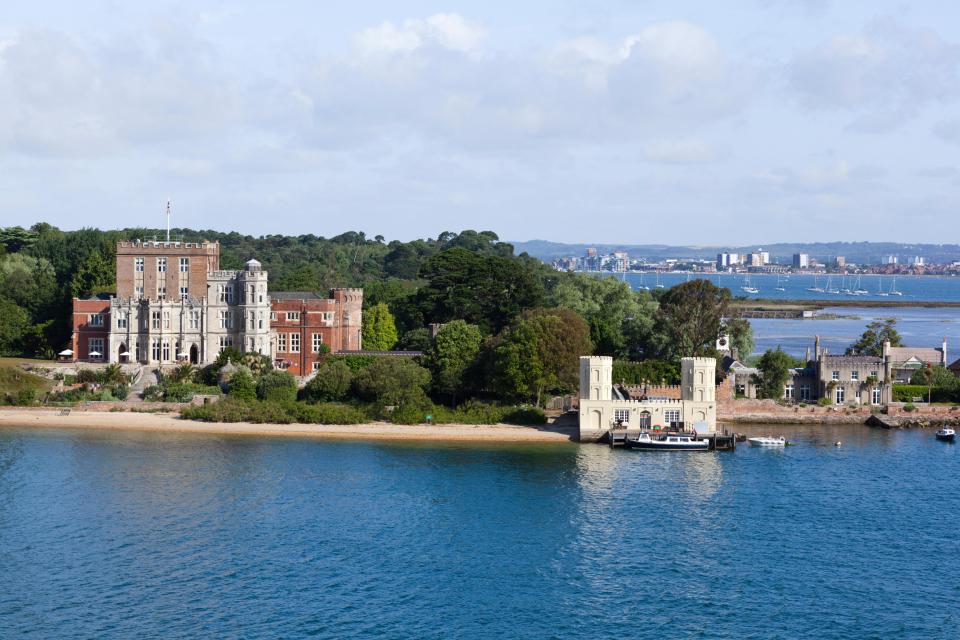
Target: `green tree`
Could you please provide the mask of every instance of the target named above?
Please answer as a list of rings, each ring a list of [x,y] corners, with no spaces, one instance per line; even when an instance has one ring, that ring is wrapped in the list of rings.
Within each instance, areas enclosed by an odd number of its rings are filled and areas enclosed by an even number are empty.
[[[407,302],[413,309],[405,309],[405,314],[409,319],[405,325],[410,328],[427,323],[441,323],[459,319],[479,326],[484,333],[497,332],[518,316],[521,311],[538,306],[543,297],[543,287],[534,270],[521,260],[498,256],[486,256],[458,247],[434,255],[421,266],[420,276],[428,282]]]
[[[760,359],[758,366],[762,376],[758,392],[761,398],[778,399],[783,399],[785,383],[790,379],[790,370],[794,365],[794,360],[778,346],[776,350],[767,350]]]
[[[115,278],[115,269],[113,264],[103,255],[99,253],[91,253],[85,261],[79,265],[71,280],[70,291],[72,296],[78,298],[84,298],[112,286]]]
[[[259,399],[264,401],[287,402],[291,402],[295,400],[297,396],[298,386],[296,379],[286,371],[273,370],[262,374],[257,382],[256,390],[256,394]]]
[[[895,328],[896,318],[889,318],[882,321],[876,321],[869,323],[861,337],[846,350],[846,355],[857,355],[882,356],[884,342],[889,342],[892,347],[902,346],[902,339]]]
[[[229,382],[229,389],[228,393],[230,396],[240,400],[255,400],[257,396],[256,389],[252,374],[248,368],[240,366],[233,374]]]
[[[706,280],[699,279],[683,283],[671,288],[662,296],[656,318],[656,329],[666,337],[665,351],[669,352],[662,355],[674,358],[689,356],[699,357],[713,354],[723,319],[726,315],[731,293],[728,289],[718,287]]]
[[[570,392],[576,389],[579,383],[579,360],[581,356],[592,354],[593,346],[590,339],[590,329],[584,319],[571,309],[537,309],[525,312],[522,316],[523,320],[528,323],[535,333],[539,360],[543,369],[543,374],[539,382],[537,392],[538,402],[543,391],[554,390],[562,392]]]
[[[303,399],[310,402],[322,402],[343,400],[348,394],[353,377],[351,369],[346,362],[327,358],[321,363],[315,375],[306,385],[303,390]]]
[[[525,401],[535,397],[544,382],[544,367],[540,357],[537,333],[529,323],[521,321],[515,326],[505,331],[498,343],[494,343],[492,387],[501,397],[513,401]]]
[[[754,336],[750,322],[742,318],[730,318],[725,321],[720,333],[725,333],[729,336],[732,348],[736,350],[739,358],[744,359],[749,358],[752,354],[755,345]]]
[[[398,334],[393,315],[385,303],[379,303],[363,312],[363,345],[365,349],[385,351],[393,348],[397,344]]]
[[[15,356],[21,354],[22,340],[29,327],[29,314],[12,301],[0,297],[0,356]]]
[[[454,320],[444,325],[421,359],[421,363],[431,372],[434,392],[451,400],[451,405],[455,406],[457,397],[463,395],[466,371],[476,362],[483,339],[479,328],[462,320]]]
[[[418,365],[409,358],[399,357],[381,357],[354,376],[354,387],[361,398],[374,402],[381,406],[410,407],[422,407],[429,404],[426,394],[431,378],[428,370]]]

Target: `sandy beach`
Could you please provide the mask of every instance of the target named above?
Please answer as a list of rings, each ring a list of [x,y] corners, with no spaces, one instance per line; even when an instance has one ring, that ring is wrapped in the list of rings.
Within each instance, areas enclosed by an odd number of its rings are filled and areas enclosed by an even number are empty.
[[[347,440],[406,440],[464,442],[495,442],[556,443],[569,442],[575,438],[576,428],[556,428],[552,426],[532,427],[509,425],[399,425],[381,422],[365,424],[341,425],[290,424],[284,425],[241,423],[208,423],[181,419],[177,414],[118,412],[73,411],[66,415],[60,415],[60,410],[11,408],[0,411],[0,428],[42,428],[164,432],[259,436],[300,437]]]

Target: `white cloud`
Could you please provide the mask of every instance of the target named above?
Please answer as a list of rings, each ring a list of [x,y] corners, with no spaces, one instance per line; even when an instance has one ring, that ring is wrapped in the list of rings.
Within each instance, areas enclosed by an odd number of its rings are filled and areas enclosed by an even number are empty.
[[[442,13],[430,16],[424,19],[407,19],[400,25],[386,21],[375,27],[366,28],[356,35],[355,42],[361,51],[371,55],[406,53],[411,53],[429,45],[434,45],[444,49],[465,53],[474,52],[487,33],[478,25],[468,21],[458,14]]]
[[[788,78],[801,103],[813,109],[834,109],[851,111],[858,115],[849,127],[854,130],[871,132],[886,131],[913,117],[924,106],[931,103],[954,101],[958,95],[958,65],[960,61],[960,45],[944,40],[935,30],[909,28],[889,19],[877,20],[861,33],[835,36],[817,47],[797,54],[787,66]]]

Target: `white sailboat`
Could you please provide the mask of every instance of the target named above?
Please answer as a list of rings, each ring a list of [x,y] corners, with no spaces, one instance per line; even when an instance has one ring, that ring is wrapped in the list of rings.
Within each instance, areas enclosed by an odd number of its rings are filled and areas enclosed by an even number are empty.
[[[826,293],[835,294],[839,294],[840,290],[836,288],[832,285],[832,276],[828,276],[828,279],[826,287]]]
[[[893,282],[891,287],[890,294],[892,296],[901,296],[904,294],[903,293],[896,289],[896,276],[893,277]]]
[[[640,276],[640,280],[638,288],[640,290],[649,291],[650,287],[645,285],[643,279],[643,274],[641,271]]]
[[[863,288],[861,284],[861,276],[857,275],[856,283],[854,286],[853,295],[859,296],[868,295],[869,291]]]
[[[664,289],[665,285],[661,284],[659,280],[659,271],[657,271],[656,274],[656,283],[654,288],[659,289]]]
[[[882,275],[880,275],[878,281],[877,291],[876,295],[882,297],[887,297],[891,294],[883,290],[882,281]]]
[[[744,286],[741,287],[741,290],[747,293],[751,294],[755,294],[759,293],[759,289],[758,289],[750,284],[750,275],[745,276]]]
[[[814,286],[807,288],[807,291],[818,293],[823,293],[824,289],[818,285],[817,275],[815,273],[814,278]]]
[[[775,288],[775,290],[780,292],[784,292],[785,290],[781,283],[781,278],[780,274],[778,274],[777,279],[777,285]]]

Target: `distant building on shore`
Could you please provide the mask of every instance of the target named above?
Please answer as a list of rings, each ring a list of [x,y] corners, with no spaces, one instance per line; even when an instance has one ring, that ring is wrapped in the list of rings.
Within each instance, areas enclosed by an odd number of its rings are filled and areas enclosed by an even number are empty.
[[[84,361],[162,365],[183,362],[208,365],[227,347],[270,356],[276,365],[296,375],[308,375],[317,365],[325,351],[361,350],[362,289],[333,289],[328,298],[311,292],[268,293],[268,275],[258,260],[250,259],[242,270],[221,270],[219,242],[165,242],[136,240],[117,242],[116,275],[116,295],[73,300],[73,358]]]
[[[810,259],[809,254],[805,253],[797,253],[793,254],[792,267],[798,269],[804,269],[809,268],[810,264]]]
[[[686,429],[695,429],[701,433],[716,433],[716,360],[712,358],[681,358],[681,386],[680,399],[669,398],[634,400],[626,398],[612,383],[613,358],[605,356],[582,356],[580,361],[579,419],[580,441],[588,441],[598,439],[615,425],[631,429],[656,429],[682,426]]]

